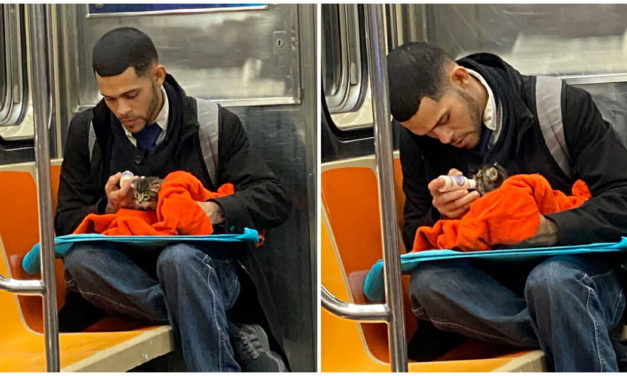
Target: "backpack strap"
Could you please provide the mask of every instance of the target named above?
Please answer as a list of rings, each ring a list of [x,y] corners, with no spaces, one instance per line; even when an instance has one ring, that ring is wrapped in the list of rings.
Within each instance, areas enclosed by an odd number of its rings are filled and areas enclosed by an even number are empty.
[[[88,139],[89,157],[90,163],[93,159],[93,156],[94,148],[96,140],[96,135],[93,122],[93,118],[90,122],[88,134]]]
[[[196,98],[197,119],[199,126],[199,139],[204,162],[208,173],[212,181],[217,188],[217,175],[219,155],[218,143],[219,139],[219,120],[220,106],[216,103],[210,100],[202,98]]]
[[[551,155],[562,171],[569,178],[571,178],[570,157],[568,149],[565,140],[561,101],[562,97],[562,80],[554,77],[544,76],[536,76],[536,110],[542,134],[546,145]]]

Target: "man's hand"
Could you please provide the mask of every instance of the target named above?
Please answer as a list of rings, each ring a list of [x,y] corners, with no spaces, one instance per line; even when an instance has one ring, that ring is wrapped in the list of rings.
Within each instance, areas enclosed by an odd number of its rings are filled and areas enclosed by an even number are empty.
[[[556,245],[559,241],[558,230],[557,225],[550,219],[546,217],[539,213],[540,217],[540,225],[536,235],[519,243],[513,245],[507,248],[516,248],[539,247],[545,247],[552,246]]]
[[[444,187],[445,183],[443,180],[436,178],[429,183],[428,188],[433,198],[432,205],[439,211],[443,218],[449,218],[454,219],[459,218],[468,211],[473,201],[474,201],[481,196],[477,191],[459,190],[441,193],[439,189]],[[462,175],[462,172],[456,169],[451,169],[448,173],[449,176]]]
[[[212,201],[205,202],[201,201],[197,201],[198,205],[202,208],[212,224],[212,225],[216,225],[222,223],[225,219],[221,207],[216,203]]]
[[[108,214],[115,213],[122,208],[131,208],[135,202],[133,192],[131,185],[134,179],[125,179],[125,180],[120,187],[120,182],[122,175],[121,171],[110,177],[105,186],[105,191],[108,202],[105,212]]]

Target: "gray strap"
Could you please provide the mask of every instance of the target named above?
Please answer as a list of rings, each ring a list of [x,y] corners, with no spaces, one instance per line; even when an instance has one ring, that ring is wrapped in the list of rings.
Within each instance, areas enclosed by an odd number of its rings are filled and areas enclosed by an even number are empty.
[[[88,142],[90,162],[92,161],[93,157],[93,151],[96,139],[95,128],[94,130],[93,119],[90,123],[88,134]]]
[[[219,105],[207,99],[200,98],[196,98],[197,108],[197,118],[199,125],[199,136],[201,149],[206,168],[213,183],[217,187],[218,154],[219,124]]]
[[[561,99],[562,89],[562,82],[559,78],[544,76],[537,76],[536,81],[536,108],[541,131],[547,147],[553,158],[567,177],[571,178],[570,162],[570,158],[564,135],[564,129],[562,117]]]

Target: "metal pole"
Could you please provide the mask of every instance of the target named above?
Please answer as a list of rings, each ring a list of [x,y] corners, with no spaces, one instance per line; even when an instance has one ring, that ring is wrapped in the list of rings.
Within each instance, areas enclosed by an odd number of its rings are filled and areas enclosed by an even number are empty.
[[[60,368],[57,305],[56,296],[55,271],[54,235],[52,209],[50,167],[50,157],[48,119],[47,115],[49,95],[46,58],[48,47],[46,43],[46,26],[44,14],[44,4],[28,4],[29,35],[32,73],[31,80],[35,134],[35,146],[36,170],[38,189],[40,246],[43,282],[45,287],[43,312],[44,318],[44,332],[46,347],[46,363],[48,372],[58,372]]]
[[[1,275],[0,276],[0,290],[4,290],[12,293],[16,293],[22,295],[37,295],[42,294],[45,290],[44,286],[41,280],[19,280],[7,278]]]
[[[355,304],[343,302],[330,293],[324,286],[321,286],[321,305],[327,310],[337,316],[349,319],[357,320],[361,322],[389,322],[391,316],[391,312],[386,304]]]
[[[397,218],[394,188],[393,153],[390,110],[388,92],[387,68],[383,16],[383,5],[367,4],[366,9],[368,33],[368,61],[372,91],[374,123],[375,151],[379,188],[380,210],[382,217],[382,234],[385,290],[386,302],[391,311],[392,315],[388,328],[392,372],[407,372],[407,349],[405,337],[400,260],[400,248],[396,225]]]

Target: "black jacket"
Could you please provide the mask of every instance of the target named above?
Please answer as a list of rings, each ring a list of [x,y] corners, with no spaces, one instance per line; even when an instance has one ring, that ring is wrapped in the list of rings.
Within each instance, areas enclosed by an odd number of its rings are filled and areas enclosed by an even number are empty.
[[[403,189],[406,196],[404,239],[410,249],[418,226],[431,225],[439,219],[439,213],[432,205],[432,197],[427,187],[428,183],[439,175],[446,174],[450,168],[457,168],[467,175],[473,174],[481,164],[497,162],[506,167],[510,173],[538,173],[544,176],[554,188],[570,194],[572,185],[576,179],[583,179],[591,190],[592,198],[580,207],[547,216],[557,223],[560,245],[577,244],[605,241],[618,241],[621,235],[627,235],[627,151],[611,128],[602,118],[589,93],[581,89],[565,85],[562,94],[562,115],[566,142],[571,158],[570,165],[573,177],[569,179],[557,165],[546,146],[538,122],[535,100],[535,77],[522,75],[498,57],[490,54],[475,54],[459,60],[458,64],[479,72],[490,86],[503,113],[502,131],[494,147],[483,158],[471,150],[459,149],[426,136],[417,136],[406,129],[402,129],[399,144],[403,176]]]
[[[229,182],[235,186],[235,194],[214,200],[223,208],[227,232],[233,227],[249,227],[261,230],[280,224],[285,218],[292,204],[284,186],[270,170],[262,158],[250,148],[246,134],[237,116],[225,109],[221,109],[219,125],[219,146],[217,182],[212,182],[205,168],[199,140],[195,100],[187,96],[172,77],[168,75],[166,85],[170,106],[170,118],[166,137],[149,156],[143,155],[126,139],[119,122],[102,100],[93,108],[76,115],[70,123],[61,171],[55,227],[58,236],[71,233],[88,213],[104,213],[107,202],[104,187],[109,176],[126,168],[137,174],[164,177],[170,172],[176,170],[185,170],[199,178],[207,189],[214,191],[222,184]],[[88,132],[92,120],[95,128],[96,142],[91,157],[88,146]],[[111,164],[114,149],[117,162]],[[178,94],[180,103],[173,96]]]

